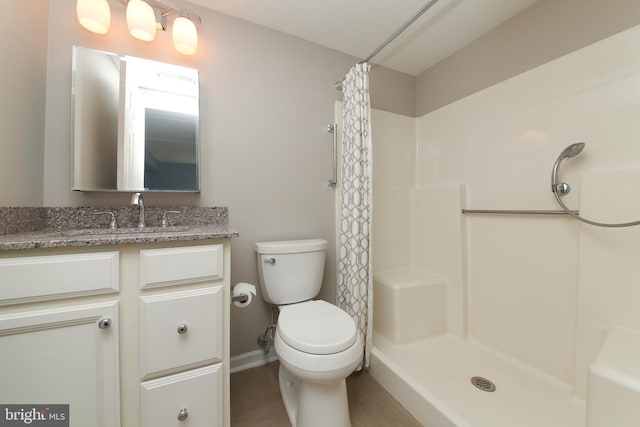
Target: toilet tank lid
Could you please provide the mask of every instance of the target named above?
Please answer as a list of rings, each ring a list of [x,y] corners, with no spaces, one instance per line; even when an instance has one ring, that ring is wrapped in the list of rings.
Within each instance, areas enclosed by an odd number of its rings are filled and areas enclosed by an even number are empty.
[[[309,239],[305,240],[293,240],[283,241],[261,242],[255,242],[255,251],[260,254],[283,254],[292,253],[311,252],[315,251],[326,250],[327,246],[327,241],[322,239]]]

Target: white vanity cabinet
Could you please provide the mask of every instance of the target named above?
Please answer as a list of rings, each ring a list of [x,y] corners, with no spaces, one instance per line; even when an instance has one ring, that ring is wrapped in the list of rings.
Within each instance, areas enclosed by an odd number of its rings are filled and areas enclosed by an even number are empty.
[[[230,252],[227,238],[195,241],[45,249],[0,252],[0,403],[70,404],[70,423],[72,427],[97,426],[104,427],[229,426],[229,286]]]

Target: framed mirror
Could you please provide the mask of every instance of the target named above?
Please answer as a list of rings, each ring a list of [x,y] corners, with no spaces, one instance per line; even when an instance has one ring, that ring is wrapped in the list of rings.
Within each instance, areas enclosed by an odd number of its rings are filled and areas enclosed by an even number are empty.
[[[73,51],[72,80],[72,191],[170,191],[199,192],[199,82],[197,70],[159,62],[74,46]]]

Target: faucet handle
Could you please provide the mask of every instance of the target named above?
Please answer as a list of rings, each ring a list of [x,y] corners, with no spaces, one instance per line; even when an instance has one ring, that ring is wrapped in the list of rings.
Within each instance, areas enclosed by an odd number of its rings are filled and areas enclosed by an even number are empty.
[[[168,215],[171,214],[179,214],[182,212],[180,211],[173,210],[170,210],[163,212],[161,220],[161,227],[167,227],[168,225]]]
[[[102,211],[100,212],[94,212],[90,214],[93,215],[97,215],[106,214],[111,216],[110,219],[109,228],[113,230],[118,228],[118,225],[116,217],[114,212],[108,211]]]

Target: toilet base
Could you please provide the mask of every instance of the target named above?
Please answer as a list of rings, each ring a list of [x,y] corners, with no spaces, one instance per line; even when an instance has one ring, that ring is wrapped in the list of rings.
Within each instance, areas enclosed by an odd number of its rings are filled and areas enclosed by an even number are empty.
[[[349,415],[348,402],[345,379],[327,382],[319,382],[303,381],[293,375],[281,364],[279,370],[279,384],[282,398],[289,419],[293,427],[323,427],[327,426],[338,427],[351,427]]]

